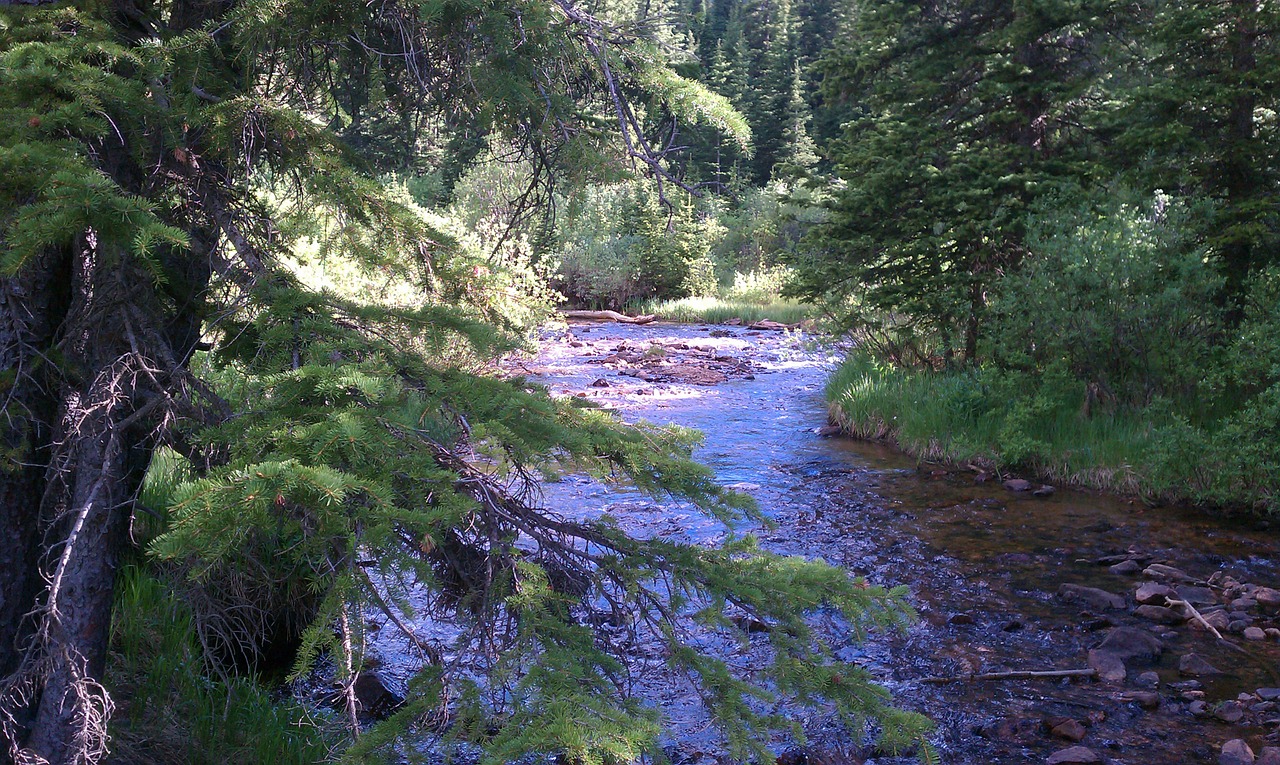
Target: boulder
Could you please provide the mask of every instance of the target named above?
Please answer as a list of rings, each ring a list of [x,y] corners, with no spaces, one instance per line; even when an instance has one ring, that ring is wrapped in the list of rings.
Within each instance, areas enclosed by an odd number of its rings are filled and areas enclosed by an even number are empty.
[[[1135,684],[1143,688],[1155,688],[1159,686],[1160,682],[1160,676],[1154,671],[1147,671],[1139,674],[1135,679]]]
[[[1063,583],[1059,589],[1056,596],[1066,601],[1082,603],[1092,608],[1102,610],[1106,609],[1119,610],[1126,607],[1125,597],[1097,588],[1068,583]]]
[[[1264,701],[1273,701],[1280,700],[1280,688],[1265,687],[1256,689],[1255,694]]]
[[[1249,626],[1243,632],[1243,636],[1246,640],[1255,641],[1260,641],[1266,639],[1266,634],[1264,630],[1256,626]]]
[[[1244,710],[1241,704],[1237,701],[1228,701],[1219,705],[1214,711],[1214,717],[1228,724],[1234,724],[1240,721],[1244,716]]]
[[[1024,479],[1009,479],[1003,482],[1003,486],[1007,489],[1014,492],[1024,492],[1031,491],[1033,486],[1030,482]]]
[[[1268,746],[1262,748],[1255,761],[1255,765],[1280,765],[1280,747]]]
[[[1093,750],[1083,746],[1075,746],[1054,753],[1047,758],[1046,765],[1069,765],[1095,763],[1102,762],[1101,757]]]

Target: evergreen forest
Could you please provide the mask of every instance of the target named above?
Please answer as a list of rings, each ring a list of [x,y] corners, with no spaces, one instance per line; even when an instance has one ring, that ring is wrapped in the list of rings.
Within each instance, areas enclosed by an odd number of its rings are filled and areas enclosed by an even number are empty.
[[[612,765],[669,758],[667,713],[635,690],[633,647],[653,645],[709,722],[728,762],[779,763],[779,740],[803,746],[812,714],[879,757],[939,761],[935,723],[832,641],[903,634],[920,616],[908,581],[885,581],[824,554],[786,555],[760,540],[771,512],[697,459],[702,434],[677,425],[636,421],[519,370],[568,311],[786,332],[839,352],[825,389],[830,423],[847,436],[886,443],[928,467],[1116,494],[1137,505],[1268,522],[1280,500],[1280,5],[1253,0],[0,0],[0,742],[0,764],[530,762]],[[545,501],[544,489],[570,475],[627,487],[720,524],[716,545],[635,533],[606,512],[581,518]],[[393,705],[371,710],[371,614],[416,660]],[[710,637],[755,644],[766,658],[747,668],[717,652]]]

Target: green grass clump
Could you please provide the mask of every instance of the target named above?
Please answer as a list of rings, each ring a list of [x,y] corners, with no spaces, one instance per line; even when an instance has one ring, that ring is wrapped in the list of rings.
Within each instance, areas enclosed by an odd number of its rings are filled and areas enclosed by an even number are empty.
[[[1211,438],[1187,438],[1187,433],[1203,433],[1191,427],[1164,401],[1139,409],[1119,408],[1085,414],[1085,387],[1060,374],[1034,378],[989,368],[948,371],[913,370],[882,364],[865,355],[855,354],[828,380],[827,395],[831,420],[856,437],[889,441],[918,459],[1024,472],[1055,483],[1170,499],[1265,505],[1270,500],[1241,484],[1232,495],[1224,494],[1220,473],[1189,468],[1188,454],[1208,462],[1216,452]]]
[[[641,314],[654,314],[661,320],[695,323],[722,323],[737,318],[748,324],[763,320],[769,320],[787,324],[796,324],[816,316],[816,311],[812,306],[795,301],[776,298],[763,303],[714,297],[689,297],[679,299],[660,301],[645,301],[635,305],[634,312]]]
[[[340,740],[341,730],[301,704],[287,700],[273,703],[267,690],[248,677],[214,678],[208,675],[190,610],[157,579],[134,566],[121,571],[112,629],[112,645],[106,683],[119,707],[111,722],[112,754],[108,762],[146,762],[167,765],[221,765],[225,763],[261,763],[265,765],[312,765],[330,760],[332,747]]]

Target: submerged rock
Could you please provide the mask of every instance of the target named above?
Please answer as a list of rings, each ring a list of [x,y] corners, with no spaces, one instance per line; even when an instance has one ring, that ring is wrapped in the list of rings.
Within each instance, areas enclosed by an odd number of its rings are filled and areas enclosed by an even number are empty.
[[[1082,746],[1076,746],[1053,753],[1046,761],[1046,765],[1068,765],[1094,763],[1102,762],[1101,757],[1092,749]]]
[[[1189,653],[1182,656],[1179,660],[1179,673],[1185,676],[1205,676],[1221,674],[1221,671],[1215,667],[1206,660],[1195,653]]]
[[[1093,608],[1119,610],[1125,608],[1126,602],[1125,597],[1097,588],[1068,583],[1064,583],[1059,588],[1057,596],[1065,601],[1083,603]]]

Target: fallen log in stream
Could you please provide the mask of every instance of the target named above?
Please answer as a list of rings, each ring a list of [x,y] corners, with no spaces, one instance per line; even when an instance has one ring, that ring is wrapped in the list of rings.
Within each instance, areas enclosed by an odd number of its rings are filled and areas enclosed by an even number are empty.
[[[570,310],[560,312],[561,316],[567,319],[576,319],[606,321],[634,324],[647,324],[656,320],[656,315],[644,315],[632,317],[610,310],[593,311],[585,310]]]

